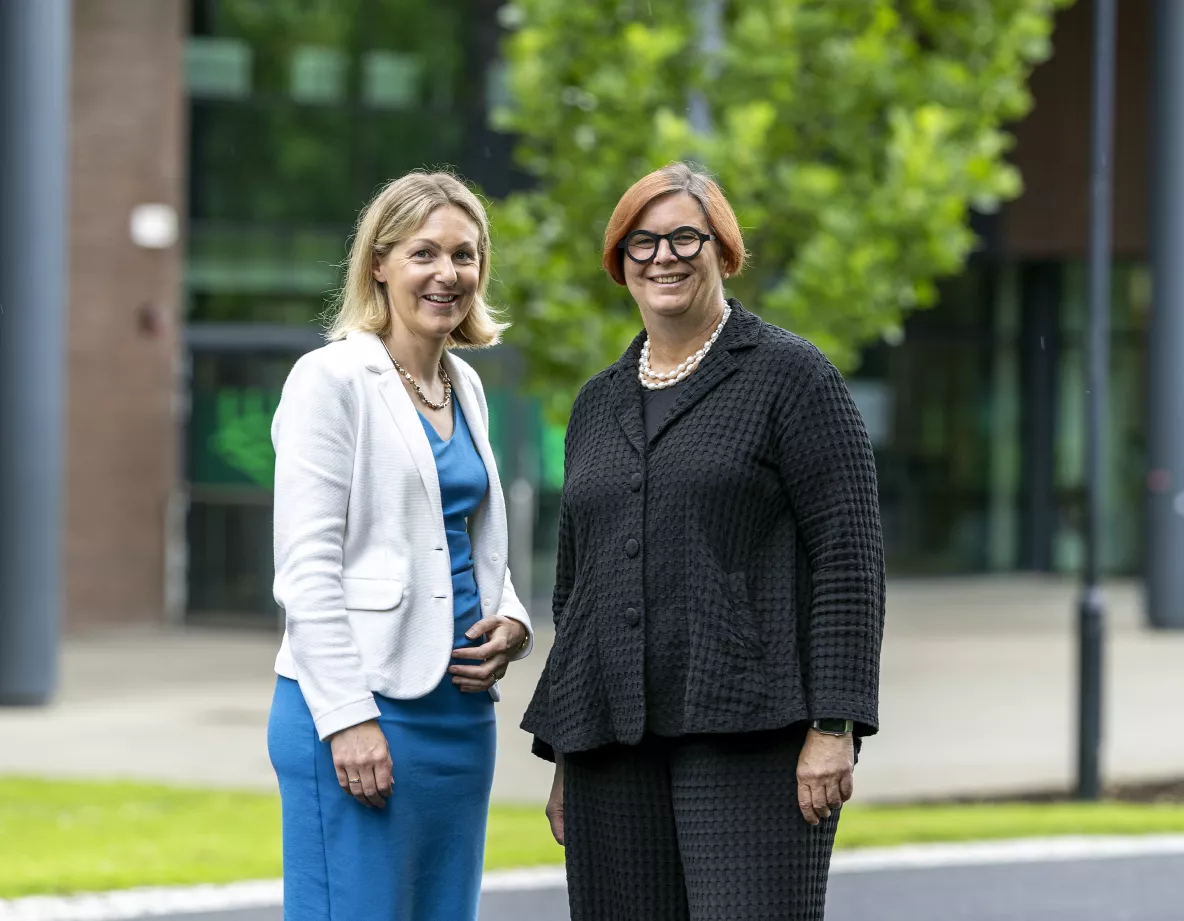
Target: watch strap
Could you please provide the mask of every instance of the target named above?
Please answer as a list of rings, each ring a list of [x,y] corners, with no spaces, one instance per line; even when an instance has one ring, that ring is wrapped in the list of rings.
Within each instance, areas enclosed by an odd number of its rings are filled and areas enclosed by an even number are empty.
[[[820,718],[812,721],[812,726],[816,731],[833,735],[843,735],[853,732],[853,720],[836,718]]]

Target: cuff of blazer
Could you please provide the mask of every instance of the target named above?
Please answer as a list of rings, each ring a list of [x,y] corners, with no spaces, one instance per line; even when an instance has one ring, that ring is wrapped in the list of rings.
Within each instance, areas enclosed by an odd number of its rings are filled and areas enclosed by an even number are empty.
[[[511,662],[520,660],[525,658],[530,654],[533,649],[534,641],[534,635],[531,623],[528,616],[522,611],[523,616],[515,616],[515,614],[499,612],[497,616],[509,620],[513,620],[523,625],[526,631],[526,637],[524,645],[509,658]]]
[[[522,624],[526,630],[526,638],[523,646],[509,658],[511,662],[520,660],[526,658],[533,651],[534,639],[533,631],[529,622],[509,615],[498,615],[508,619],[513,619]]]
[[[347,728],[378,718],[381,714],[372,693],[368,698],[350,703],[325,713],[314,719],[315,726],[320,740],[325,741],[333,734]]]

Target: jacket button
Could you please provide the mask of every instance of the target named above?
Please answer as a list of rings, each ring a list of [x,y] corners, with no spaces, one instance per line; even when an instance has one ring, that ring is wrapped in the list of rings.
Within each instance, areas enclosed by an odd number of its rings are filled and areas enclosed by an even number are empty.
[[[629,607],[624,613],[626,623],[631,627],[636,627],[640,621],[640,614],[635,608]]]
[[[633,474],[630,479],[630,486],[633,492],[639,492],[643,484],[643,478],[642,474],[638,472]]]
[[[630,538],[625,545],[625,552],[631,558],[636,556],[639,551],[639,544],[637,540]]]
[[[497,553],[493,553],[491,556],[491,561],[495,563],[499,561],[499,557]]]

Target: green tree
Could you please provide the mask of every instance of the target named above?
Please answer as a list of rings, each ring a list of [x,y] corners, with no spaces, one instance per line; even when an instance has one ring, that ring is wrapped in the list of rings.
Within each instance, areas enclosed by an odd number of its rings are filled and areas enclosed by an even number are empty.
[[[841,365],[851,366],[861,344],[898,330],[906,311],[934,303],[936,279],[960,270],[976,241],[968,225],[971,208],[988,213],[1021,191],[1020,176],[1005,158],[1011,138],[1003,128],[1029,111],[1028,75],[1050,53],[1053,18],[1065,0],[515,0],[503,18],[513,28],[504,45],[512,107],[497,113],[499,126],[518,134],[517,161],[536,181],[532,189],[494,205],[499,300],[511,306],[516,325],[510,335],[528,354],[534,382],[561,415],[581,381],[613,360],[640,326],[631,300],[599,268],[603,230],[616,199],[641,175],[674,159],[696,159],[719,178],[745,229],[752,266],[727,289],[772,322],[807,336]],[[708,54],[700,13],[710,1],[722,5],[721,42]],[[706,103],[712,122],[694,131],[688,102],[695,93]]]

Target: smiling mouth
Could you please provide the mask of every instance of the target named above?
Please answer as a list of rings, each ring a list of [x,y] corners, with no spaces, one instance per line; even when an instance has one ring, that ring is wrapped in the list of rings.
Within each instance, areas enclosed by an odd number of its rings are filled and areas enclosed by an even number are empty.
[[[459,297],[459,295],[453,294],[446,295],[444,294],[427,294],[422,297],[430,302],[443,305],[448,305],[454,303]]]
[[[651,277],[651,281],[659,285],[666,286],[672,286],[678,284],[689,276],[681,274],[674,274],[672,275],[664,275]]]

